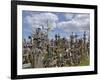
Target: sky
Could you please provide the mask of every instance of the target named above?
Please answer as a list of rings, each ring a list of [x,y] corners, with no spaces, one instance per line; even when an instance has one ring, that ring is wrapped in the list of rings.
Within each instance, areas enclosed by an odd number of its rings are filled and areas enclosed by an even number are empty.
[[[28,35],[29,36],[33,33],[31,32],[35,32],[36,28],[42,28],[47,29],[49,27],[50,30],[49,31],[48,36],[49,34],[49,39],[54,39],[55,35],[56,34],[58,34],[62,37],[60,38],[66,37],[64,38],[69,38],[70,35],[73,31],[73,33],[79,35],[77,36],[82,37],[82,35],[84,32],[85,30],[88,38],[90,30],[90,15],[87,13],[76,13],[60,12],[51,12],[35,11],[31,11],[23,10],[22,13],[22,35],[24,39],[28,39]]]

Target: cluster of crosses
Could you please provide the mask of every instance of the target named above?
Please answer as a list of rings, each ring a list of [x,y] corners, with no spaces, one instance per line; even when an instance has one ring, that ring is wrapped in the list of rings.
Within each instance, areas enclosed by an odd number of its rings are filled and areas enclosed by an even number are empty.
[[[44,33],[41,28],[37,28],[35,34],[34,34],[31,36],[29,36],[29,41],[26,41],[24,38],[23,45],[23,66],[24,64],[23,68],[38,68],[55,67],[72,66],[76,66],[80,64],[81,64],[82,60],[84,57],[88,58],[89,56],[89,39],[86,38],[86,34],[85,30],[84,33],[81,38],[78,38],[78,35],[74,35],[72,31],[72,34],[70,35],[70,39],[62,38],[61,39],[60,34],[56,34],[55,37],[55,39],[49,39],[48,36],[48,32]]]

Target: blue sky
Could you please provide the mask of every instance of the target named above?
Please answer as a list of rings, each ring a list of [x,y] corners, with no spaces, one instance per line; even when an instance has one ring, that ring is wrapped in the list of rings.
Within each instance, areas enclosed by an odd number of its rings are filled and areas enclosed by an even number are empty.
[[[23,11],[22,14],[22,34],[23,38],[27,39],[29,35],[30,36],[32,32],[32,30],[36,30],[35,29],[42,25],[46,28],[48,27],[46,26],[47,24],[45,21],[48,20],[48,23],[50,27],[51,30],[49,32],[49,38],[52,39],[52,38],[54,39],[55,34],[59,34],[63,39],[63,37],[68,38],[71,33],[74,32],[74,33],[79,35],[81,37],[84,31],[88,32],[86,33],[89,34],[90,27],[90,23],[88,22],[90,22],[89,18],[90,20],[89,14],[84,14],[86,13],[81,14],[75,13],[71,13],[55,12],[44,12],[40,11],[42,12],[38,11],[39,12],[35,11]]]

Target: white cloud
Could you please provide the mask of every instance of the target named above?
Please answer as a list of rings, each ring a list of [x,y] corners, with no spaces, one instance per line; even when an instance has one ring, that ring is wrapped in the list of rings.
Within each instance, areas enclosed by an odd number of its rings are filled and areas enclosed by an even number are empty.
[[[56,27],[56,23],[58,20],[58,19],[57,15],[56,15],[52,13],[40,13],[30,16],[26,16],[25,18],[25,22],[27,22],[32,28],[34,30],[37,28],[43,28],[43,27],[47,29],[49,27],[51,30]]]
[[[90,27],[90,19],[89,14],[77,14],[74,19],[74,21],[75,21],[79,24],[77,26],[81,29],[79,30],[84,30],[89,31]]]
[[[75,25],[77,24],[73,21],[64,21],[59,23],[58,22],[58,27],[63,29],[64,30],[69,32],[70,31],[77,31],[78,29]]]
[[[71,20],[74,16],[74,14],[72,13],[66,13],[65,16],[66,20]]]
[[[43,27],[47,29],[49,27],[50,27],[52,31],[55,27],[62,28],[64,31],[69,32],[74,32],[87,31],[89,34],[90,26],[90,18],[89,14],[84,14],[78,13],[80,14],[76,13],[66,13],[65,16],[66,20],[64,21],[59,22],[59,18],[58,15],[54,14],[55,13],[51,13],[47,12],[49,13],[40,13],[34,14],[33,12],[31,16],[26,16],[24,20],[26,24],[26,21],[31,27],[34,32],[36,28],[43,28]]]
[[[90,21],[89,14],[70,14],[72,15],[68,14],[65,14],[66,21],[61,21],[63,22],[58,23],[58,27],[61,28],[62,28],[66,31],[72,32],[83,31],[89,31],[90,27]],[[69,18],[71,19],[68,21],[67,21]],[[69,16],[68,17],[68,15],[69,15]],[[68,18],[68,19],[67,19],[67,18]]]

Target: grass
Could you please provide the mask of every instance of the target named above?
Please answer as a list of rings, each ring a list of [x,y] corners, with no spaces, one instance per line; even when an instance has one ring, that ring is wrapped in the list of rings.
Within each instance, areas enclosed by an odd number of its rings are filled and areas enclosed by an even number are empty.
[[[85,66],[89,65],[89,57],[83,56],[83,59],[82,57],[81,62],[78,66]]]

